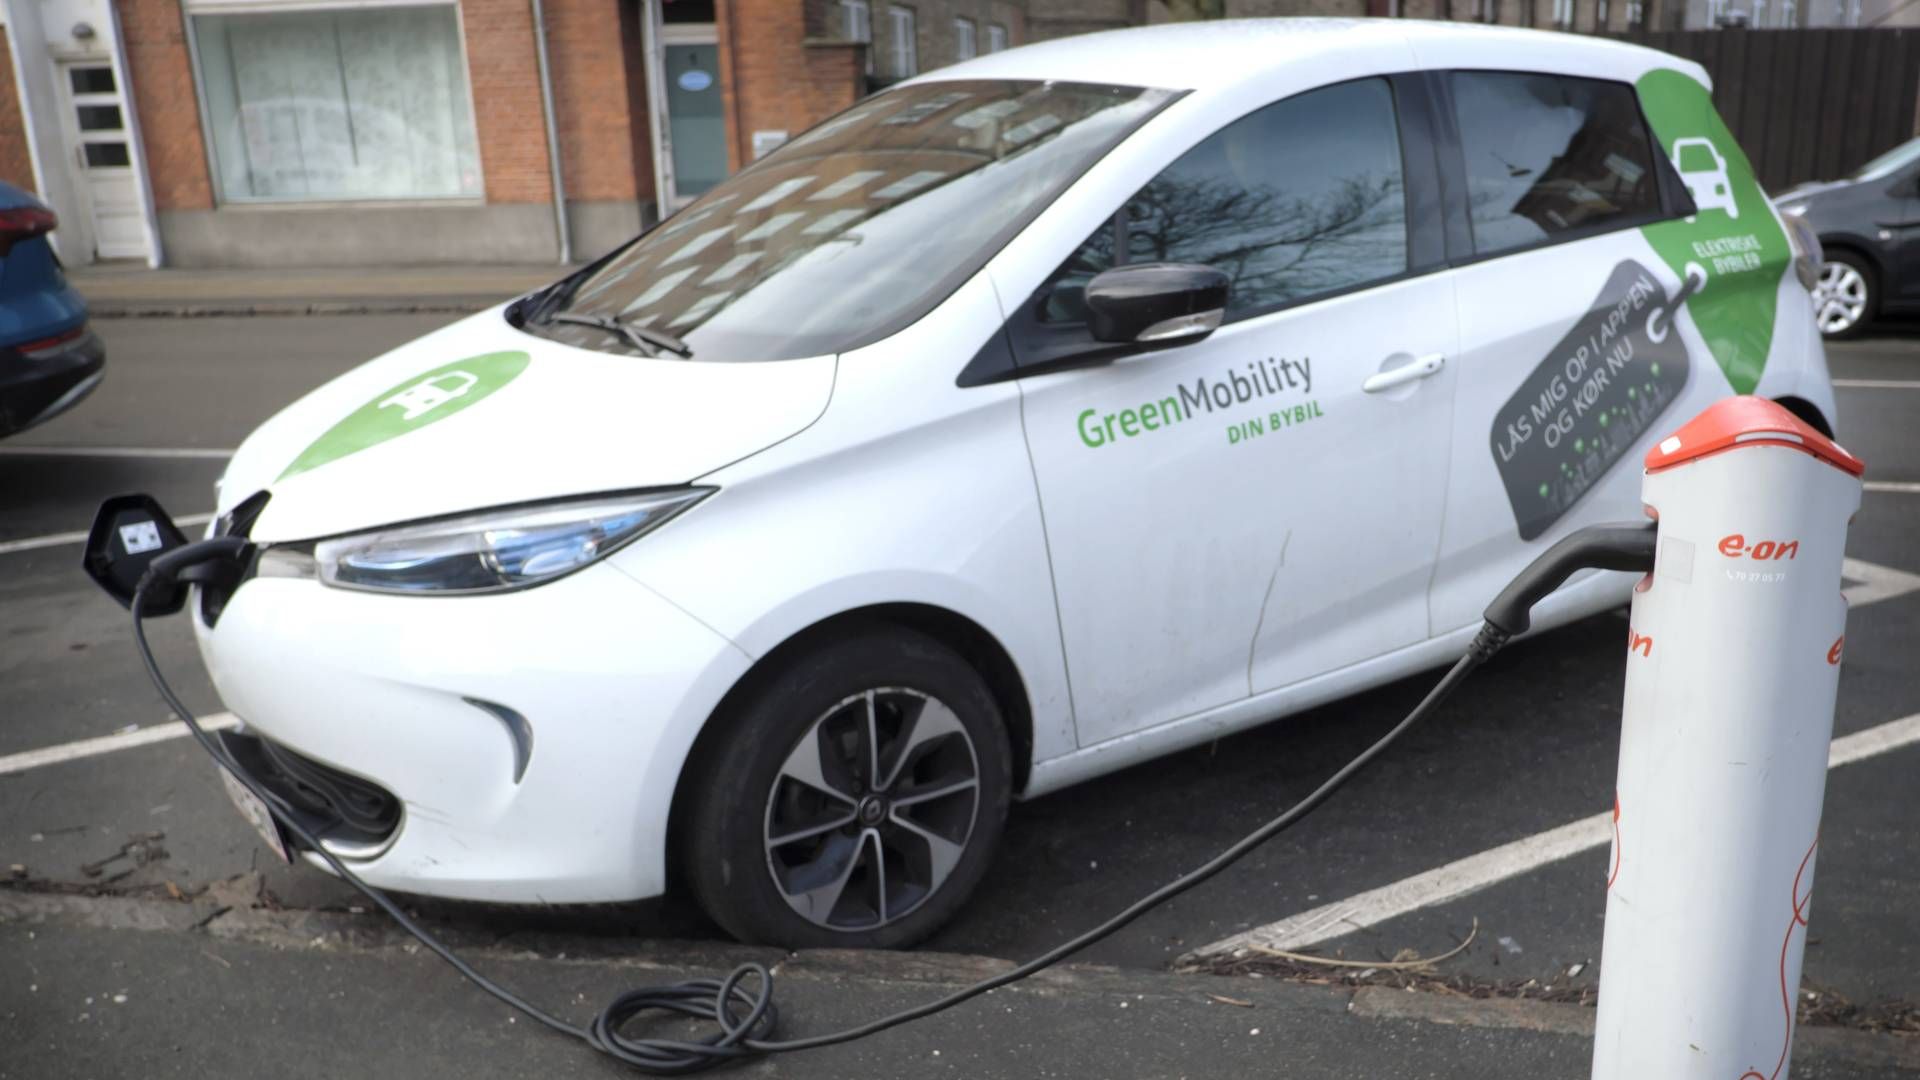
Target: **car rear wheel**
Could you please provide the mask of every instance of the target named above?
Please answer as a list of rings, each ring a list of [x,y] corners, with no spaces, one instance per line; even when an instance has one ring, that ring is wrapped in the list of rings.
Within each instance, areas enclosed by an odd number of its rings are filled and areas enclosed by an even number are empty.
[[[1828,338],[1841,339],[1855,336],[1864,331],[1873,319],[1875,300],[1875,278],[1872,270],[1862,259],[1847,252],[1828,252],[1813,294],[1816,321],[1822,334]]]
[[[700,904],[714,920],[740,940],[794,947],[902,947],[922,940],[950,918],[978,883],[997,848],[1011,793],[1011,751],[996,699],[978,674],[952,650],[916,631],[888,626],[856,633],[788,661],[737,709],[714,721],[724,725],[683,783],[693,785],[678,843],[684,872]]]

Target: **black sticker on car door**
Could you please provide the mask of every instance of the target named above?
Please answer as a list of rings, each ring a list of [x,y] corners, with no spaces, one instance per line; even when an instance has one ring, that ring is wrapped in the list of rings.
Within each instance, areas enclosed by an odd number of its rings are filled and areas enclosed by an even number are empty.
[[[1531,540],[1549,529],[1614,465],[1683,391],[1689,372],[1687,352],[1670,316],[1697,286],[1691,278],[1671,300],[1648,268],[1630,259],[1616,266],[1595,302],[1496,414],[1490,434],[1490,447],[1504,483],[1522,540]]]

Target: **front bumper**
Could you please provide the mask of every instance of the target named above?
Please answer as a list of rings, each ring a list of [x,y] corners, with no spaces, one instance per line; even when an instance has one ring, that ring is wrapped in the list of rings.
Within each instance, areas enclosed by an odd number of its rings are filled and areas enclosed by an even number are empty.
[[[663,892],[668,817],[682,764],[705,720],[748,665],[746,654],[650,590],[603,564],[533,589],[476,598],[388,596],[333,589],[309,580],[257,577],[238,588],[212,628],[191,604],[202,653],[221,697],[251,732],[305,759],[399,800],[398,822],[384,839],[325,843],[374,886],[428,895],[516,903],[580,903],[638,899]]]
[[[77,337],[54,348],[27,353],[13,348],[0,349],[0,438],[44,422],[66,411],[90,393],[104,377],[105,350],[101,340],[89,329]]]

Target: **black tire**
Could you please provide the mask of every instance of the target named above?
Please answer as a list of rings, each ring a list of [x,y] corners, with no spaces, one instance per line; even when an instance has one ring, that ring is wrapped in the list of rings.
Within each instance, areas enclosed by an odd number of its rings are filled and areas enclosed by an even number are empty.
[[[1858,337],[1867,331],[1876,319],[1879,295],[1877,271],[1864,257],[1844,249],[1827,252],[1815,296],[1815,315],[1822,334],[1827,340],[1846,340]],[[1831,330],[1823,312],[1828,298],[1825,294],[1836,287],[1836,271],[1844,268],[1856,275],[1861,292],[1859,315],[1850,324]]]
[[[741,941],[789,947],[901,948],[920,942],[951,918],[975,888],[997,850],[1012,792],[1011,750],[1003,717],[987,684],[959,655],[934,639],[908,628],[876,623],[792,657],[711,723],[722,724],[691,761],[682,788],[689,792],[676,836],[682,872],[698,902],[715,922]],[[818,786],[795,779],[802,737],[819,753]],[[853,820],[804,839],[778,842],[834,822],[849,812]],[[876,793],[860,779],[876,770],[892,787]],[[975,777],[969,818],[964,774],[970,762]]]

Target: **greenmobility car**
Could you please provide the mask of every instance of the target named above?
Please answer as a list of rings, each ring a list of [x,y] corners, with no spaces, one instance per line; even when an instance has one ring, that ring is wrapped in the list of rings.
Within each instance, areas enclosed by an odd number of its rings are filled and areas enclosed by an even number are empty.
[[[788,945],[904,946],[949,919],[988,870],[1013,798],[1030,798],[1452,660],[1478,627],[1480,607],[1544,547],[1587,523],[1640,517],[1638,460],[1652,444],[1717,398],[1761,394],[1829,433],[1834,403],[1811,303],[1818,245],[1775,212],[1713,106],[1702,69],[1666,54],[1600,38],[1404,21],[1285,20],[1167,26],[1073,38],[981,57],[895,86],[814,127],[579,274],[397,348],[298,400],[246,439],[221,481],[215,534],[250,537],[257,553],[241,581],[202,586],[191,604],[205,663],[241,729],[226,736],[236,757],[370,884],[414,893],[516,903],[622,902],[682,884],[733,935]],[[1554,594],[1535,615],[1549,627],[1619,604],[1631,581],[1597,573]]]

